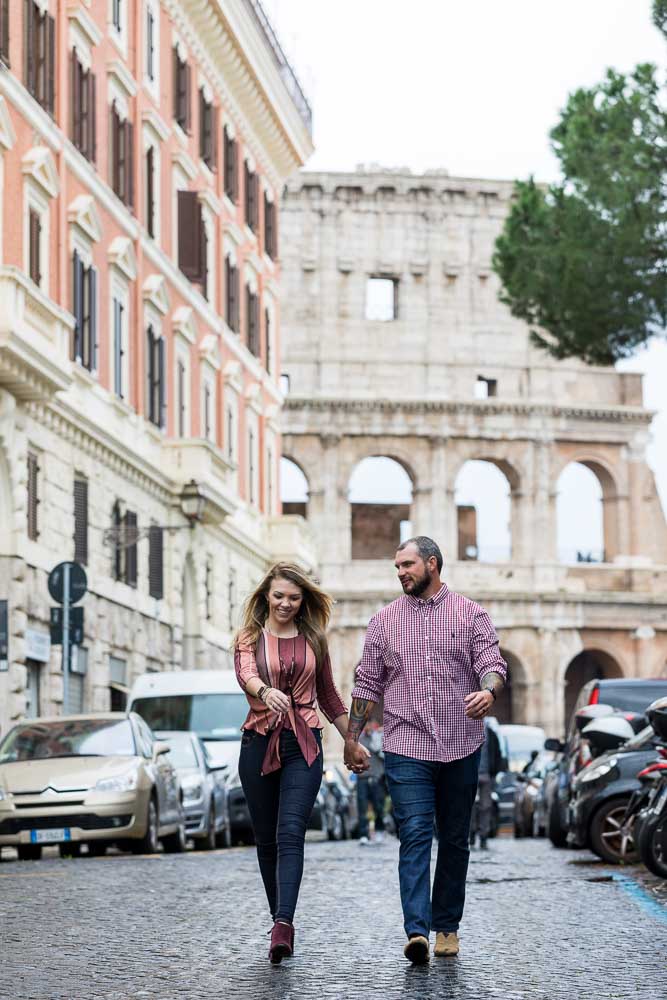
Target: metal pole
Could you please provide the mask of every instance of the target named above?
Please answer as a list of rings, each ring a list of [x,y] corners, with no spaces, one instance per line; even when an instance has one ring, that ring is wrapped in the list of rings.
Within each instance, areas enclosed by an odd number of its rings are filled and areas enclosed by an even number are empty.
[[[65,563],[63,571],[63,629],[62,652],[63,690],[63,714],[67,714],[68,710],[68,679],[70,660],[70,631],[69,627],[70,613],[70,568],[69,563]]]

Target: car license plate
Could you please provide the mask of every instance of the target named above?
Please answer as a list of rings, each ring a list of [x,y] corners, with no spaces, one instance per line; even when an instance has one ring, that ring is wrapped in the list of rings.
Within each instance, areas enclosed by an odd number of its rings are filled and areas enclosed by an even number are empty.
[[[39,844],[65,842],[72,840],[69,828],[58,828],[49,830],[34,830],[30,831],[30,841],[34,844]]]

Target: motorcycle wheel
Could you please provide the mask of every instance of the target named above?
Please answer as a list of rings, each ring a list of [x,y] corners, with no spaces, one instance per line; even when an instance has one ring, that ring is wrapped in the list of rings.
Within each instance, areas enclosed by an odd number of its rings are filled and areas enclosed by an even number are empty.
[[[567,832],[563,827],[561,823],[559,811],[557,803],[551,805],[549,810],[547,832],[548,837],[553,846],[559,848],[563,848],[567,846]]]
[[[658,815],[646,820],[642,825],[639,833],[637,845],[641,859],[647,868],[654,874],[664,879],[667,878],[667,815],[664,811]]]

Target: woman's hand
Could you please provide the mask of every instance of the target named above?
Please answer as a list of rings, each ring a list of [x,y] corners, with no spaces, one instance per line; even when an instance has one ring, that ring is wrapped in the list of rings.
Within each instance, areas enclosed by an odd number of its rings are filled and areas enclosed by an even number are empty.
[[[282,714],[286,714],[291,707],[291,703],[287,695],[275,688],[269,688],[264,695],[263,700],[267,707],[276,712]]]

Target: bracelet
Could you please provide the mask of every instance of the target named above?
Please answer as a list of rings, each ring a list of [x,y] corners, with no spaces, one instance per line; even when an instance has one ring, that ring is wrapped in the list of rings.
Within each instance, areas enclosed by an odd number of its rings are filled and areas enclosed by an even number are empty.
[[[262,685],[262,687],[257,691],[256,696],[261,701],[266,704],[264,697],[267,691],[271,690],[268,685]]]
[[[495,702],[497,698],[496,692],[495,691],[493,687],[489,687],[485,686],[482,690],[486,691],[492,694],[493,701]]]

